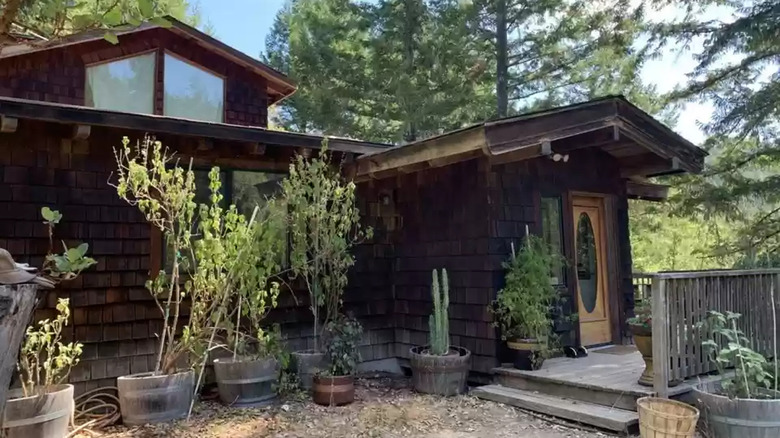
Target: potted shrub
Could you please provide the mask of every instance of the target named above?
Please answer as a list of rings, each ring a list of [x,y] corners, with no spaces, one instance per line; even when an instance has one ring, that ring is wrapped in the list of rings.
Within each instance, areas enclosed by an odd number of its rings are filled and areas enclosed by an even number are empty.
[[[710,311],[704,323],[700,327],[709,339],[702,344],[710,353],[717,368],[723,379],[715,383],[701,384],[694,388],[694,397],[707,424],[707,430],[712,438],[773,437],[780,436],[780,393],[778,383],[778,359],[776,350],[771,362],[749,347],[750,341],[737,326],[737,322],[741,315],[729,312],[722,314],[718,312]],[[734,367],[732,372],[726,373],[726,369]],[[722,340],[724,344],[719,344],[717,340]]]
[[[223,331],[231,355],[214,359],[213,365],[220,397],[224,404],[242,407],[258,406],[270,403],[275,397],[275,387],[279,377],[279,358],[281,351],[281,335],[279,330],[265,330],[263,322],[269,311],[276,307],[280,290],[279,283],[270,279],[279,271],[279,254],[283,239],[278,215],[272,215],[268,209],[256,207],[248,220],[232,205],[222,208],[221,184],[218,167],[209,171],[210,203],[200,206],[198,226],[200,238],[194,242],[196,268],[192,275],[193,287],[220,304],[210,308],[209,315],[202,311],[204,303],[198,303],[194,309],[197,324],[203,326],[215,324],[209,340],[207,350],[223,346],[215,343],[216,331]],[[198,381],[202,379],[203,363]]]
[[[466,391],[470,357],[471,353],[468,349],[457,346],[450,346],[448,309],[449,303],[449,283],[446,269],[441,270],[441,289],[439,278],[436,270],[432,270],[432,284],[431,288],[433,303],[433,314],[429,316],[429,330],[430,346],[418,346],[410,348],[410,362],[412,373],[414,389],[419,392],[448,396],[460,394]]]
[[[507,342],[507,346],[514,354],[513,361],[516,369],[535,370],[540,368],[551,350],[553,318],[553,309],[560,299],[560,294],[550,280],[551,274],[561,262],[560,257],[552,252],[548,246],[539,236],[527,235],[524,244],[516,255],[513,250],[512,258],[503,265],[506,270],[506,285],[497,293],[497,297],[489,309],[494,316],[494,324],[500,328],[502,339]]]
[[[329,322],[326,328],[327,345],[325,352],[325,360],[328,366],[313,377],[313,399],[315,403],[328,406],[339,406],[354,402],[354,376],[360,361],[359,344],[362,333],[362,328],[359,322],[351,317],[340,316]]]
[[[360,217],[355,198],[355,184],[342,178],[339,167],[332,164],[326,141],[324,141],[317,157],[309,159],[299,154],[290,166],[289,176],[282,181],[282,200],[287,210],[287,228],[290,238],[290,267],[293,278],[300,278],[308,290],[310,307],[313,317],[313,349],[293,352],[293,364],[298,374],[302,387],[310,390],[315,373],[323,366],[324,353],[321,349],[320,342],[321,335],[329,320],[337,316],[343,291],[347,283],[347,271],[356,262],[350,251],[353,246],[370,237],[373,231],[369,228],[363,229],[360,224]]]
[[[119,377],[117,383],[121,415],[125,424],[134,425],[167,421],[187,416],[194,400],[195,380],[192,367],[205,353],[205,339],[210,334],[209,327],[218,327],[225,315],[218,310],[224,308],[223,298],[212,295],[219,287],[193,288],[193,279],[184,279],[193,274],[193,235],[195,231],[197,208],[195,201],[195,176],[191,169],[183,169],[173,159],[172,153],[159,142],[147,137],[132,149],[128,137],[123,138],[122,146],[115,150],[118,179],[115,187],[120,198],[139,209],[149,223],[160,232],[168,247],[171,260],[154,278],[147,281],[146,285],[162,314],[162,326],[158,336],[158,350],[154,371]],[[182,311],[185,299],[191,308],[188,315]]]
[[[645,364],[644,370],[638,381],[639,384],[646,386],[653,386],[652,331],[652,312],[649,303],[643,300],[635,310],[635,316],[627,319],[627,324],[632,335],[636,346],[641,354]]]
[[[61,339],[62,328],[67,326],[70,312],[68,299],[59,299],[56,308],[58,314],[54,320],[46,319],[38,322],[38,331],[33,325],[27,328],[25,339],[20,352],[17,366],[21,381],[21,389],[10,390],[3,412],[3,426],[6,436],[23,438],[63,437],[67,435],[69,421],[73,413],[73,386],[65,383],[72,367],[78,363],[83,345],[79,343],[62,344]],[[53,254],[54,227],[62,220],[62,213],[43,206],[41,214],[48,229],[49,249],[42,268],[44,276],[34,278],[35,283],[42,287],[51,288],[60,282],[75,279],[82,271],[97,263],[94,259],[86,256],[88,244],[84,243],[69,249],[63,241],[63,254]]]
[[[39,322],[37,331],[33,326],[28,327],[18,362],[18,369],[21,381],[21,388],[10,391],[4,410],[3,427],[8,438],[54,438],[67,436],[69,423],[74,410],[73,386],[65,383],[72,367],[78,363],[82,350],[82,344],[76,343],[62,344],[61,339],[62,328],[67,326],[70,315],[68,299],[59,299],[56,307],[58,314],[54,320],[45,319]]]

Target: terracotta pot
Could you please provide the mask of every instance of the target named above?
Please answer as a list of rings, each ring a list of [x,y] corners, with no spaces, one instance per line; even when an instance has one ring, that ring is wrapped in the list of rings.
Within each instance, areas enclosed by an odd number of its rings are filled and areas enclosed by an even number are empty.
[[[543,344],[540,340],[534,339],[516,339],[518,340],[507,341],[507,347],[514,352],[513,363],[515,368],[522,370],[536,370],[540,369],[545,359],[541,356],[540,351],[542,350]]]
[[[633,336],[634,342],[642,357],[645,363],[645,368],[638,381],[639,384],[646,386],[653,386],[653,359],[652,354],[653,350],[652,341],[652,334],[651,329],[641,326],[629,325],[629,328]]]
[[[314,376],[313,381],[313,401],[318,404],[328,406],[339,406],[349,404],[353,402],[355,393],[354,384],[354,376]]]

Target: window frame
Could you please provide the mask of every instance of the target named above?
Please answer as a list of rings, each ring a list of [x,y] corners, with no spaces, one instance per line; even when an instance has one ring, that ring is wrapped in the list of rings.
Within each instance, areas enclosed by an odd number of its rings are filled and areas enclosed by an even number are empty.
[[[222,80],[223,85],[222,96],[222,103],[221,120],[217,122],[201,120],[202,122],[217,123],[225,123],[227,111],[227,96],[228,80],[227,76],[221,74],[172,51],[163,47],[159,52],[158,58],[162,61],[162,70],[158,70],[163,74],[158,74],[161,78],[160,83],[161,87],[159,110],[159,114],[168,117],[172,117],[176,118],[177,116],[165,115],[165,69],[167,68],[165,55],[169,55],[174,58],[197,69],[201,70]]]
[[[160,67],[160,62],[159,49],[153,48],[104,60],[97,61],[84,64],[84,73],[83,106],[90,108],[97,108],[93,105],[88,105],[87,100],[88,80],[89,82],[88,72],[89,68],[112,63],[151,54],[155,54],[154,59],[152,86],[152,111],[151,115],[159,115],[158,111],[157,94],[159,86],[157,78]],[[119,110],[107,110],[114,111],[125,112]]]

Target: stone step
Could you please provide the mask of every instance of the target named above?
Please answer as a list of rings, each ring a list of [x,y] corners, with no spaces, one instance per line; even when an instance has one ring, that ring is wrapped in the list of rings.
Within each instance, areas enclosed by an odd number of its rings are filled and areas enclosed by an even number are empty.
[[[523,390],[504,387],[500,385],[487,385],[473,389],[470,393],[479,398],[510,405],[542,414],[562,418],[574,422],[615,432],[628,434],[638,426],[638,416],[637,412],[616,408],[612,408],[601,405]]]

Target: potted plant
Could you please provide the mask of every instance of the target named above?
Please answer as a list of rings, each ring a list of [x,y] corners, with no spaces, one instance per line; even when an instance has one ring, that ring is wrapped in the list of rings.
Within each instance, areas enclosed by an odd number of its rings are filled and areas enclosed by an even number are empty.
[[[319,343],[322,332],[330,319],[337,316],[343,291],[347,283],[347,271],[356,262],[350,251],[353,246],[372,236],[372,229],[362,228],[355,197],[355,184],[342,178],[339,167],[332,164],[325,139],[317,157],[309,159],[299,154],[290,166],[289,176],[282,181],[282,200],[287,210],[287,228],[290,238],[290,267],[293,278],[300,278],[308,290],[310,307],[313,317],[313,328],[312,333],[313,349],[293,352],[293,364],[298,374],[302,387],[310,390],[315,373],[322,367],[324,354]]]
[[[193,240],[198,207],[195,202],[195,176],[191,169],[183,169],[173,158],[173,154],[159,142],[147,136],[136,146],[131,148],[129,138],[123,138],[122,146],[114,150],[118,169],[118,180],[115,186],[119,197],[139,209],[149,223],[160,232],[170,251],[171,259],[155,277],[147,281],[146,285],[162,314],[162,328],[158,336],[158,350],[154,371],[119,377],[117,383],[121,414],[125,424],[134,425],[167,421],[187,416],[194,400],[195,378],[192,368],[205,354],[205,339],[211,334],[210,327],[218,327],[225,315],[218,310],[224,308],[223,298],[214,295],[215,291],[223,291],[217,287],[196,288],[191,277],[195,268],[192,255],[194,251]],[[188,315],[183,310],[185,300],[191,309]]]
[[[642,301],[635,309],[635,316],[628,318],[626,322],[633,337],[635,345],[641,354],[645,364],[645,368],[638,381],[639,384],[646,386],[653,386],[652,331],[652,312],[649,303]]]
[[[38,330],[33,326],[28,327],[18,362],[18,369],[21,381],[21,388],[10,391],[4,410],[3,427],[8,438],[43,438],[67,436],[69,423],[74,410],[73,385],[65,383],[72,367],[78,363],[82,350],[82,343],[61,343],[62,328],[67,326],[70,315],[69,299],[59,299],[56,307],[58,314],[54,320],[45,319],[38,322]]]
[[[279,232],[278,217],[257,206],[248,222],[233,204],[225,211],[221,206],[219,169],[210,171],[211,205],[201,205],[199,228],[202,237],[195,244],[195,258],[198,265],[194,275],[194,287],[209,290],[222,304],[215,310],[224,316],[221,320],[231,355],[215,359],[213,364],[220,397],[224,404],[242,407],[262,406],[273,401],[280,371],[279,359],[282,355],[281,336],[278,326],[273,330],[267,330],[262,324],[269,311],[276,307],[280,290],[279,283],[270,279],[279,271],[279,254],[283,239]],[[214,319],[214,313],[203,317]],[[215,345],[211,337],[209,347]]]
[[[705,321],[700,326],[708,339],[702,345],[709,353],[723,379],[715,383],[701,384],[694,388],[694,397],[707,424],[707,428],[712,438],[773,437],[780,436],[780,388],[778,380],[778,359],[775,342],[775,349],[771,363],[762,355],[750,348],[751,342],[737,326],[740,314],[729,312],[724,314],[710,310]],[[733,371],[726,373],[729,367],[734,367]]]
[[[527,235],[524,244],[516,255],[513,250],[512,258],[503,265],[506,270],[506,284],[497,294],[496,298],[489,309],[494,317],[494,325],[500,327],[502,339],[507,342],[507,346],[514,354],[513,361],[516,369],[535,370],[540,368],[551,350],[553,318],[553,309],[560,299],[559,293],[550,280],[551,274],[561,262],[560,257],[552,253],[548,246],[539,236]]]
[[[359,344],[362,333],[362,328],[359,322],[352,317],[339,316],[328,323],[326,330],[327,344],[325,354],[325,360],[329,366],[315,375],[313,381],[313,399],[315,403],[328,406],[339,406],[354,402],[354,376],[360,361]]]
[[[28,327],[17,365],[21,380],[21,389],[10,390],[3,412],[3,426],[6,436],[31,438],[42,437],[66,437],[69,421],[73,413],[73,386],[65,383],[72,367],[78,363],[83,345],[79,343],[62,344],[61,339],[62,328],[67,326],[70,312],[68,299],[59,299],[56,308],[58,314],[54,320],[46,319],[38,322],[38,330],[32,325]],[[87,256],[88,244],[84,243],[69,249],[63,241],[63,254],[53,254],[54,227],[62,220],[62,213],[43,206],[41,214],[48,229],[49,249],[42,268],[44,276],[32,279],[40,286],[50,288],[61,282],[74,279],[84,270],[98,262]]]
[[[432,281],[431,290],[433,302],[433,314],[429,316],[429,330],[430,346],[418,346],[410,348],[410,362],[412,373],[414,389],[419,392],[435,394],[446,396],[461,394],[467,389],[467,380],[471,353],[468,349],[457,346],[450,346],[448,309],[449,303],[449,282],[446,269],[441,269],[441,284],[436,270],[432,270]]]

